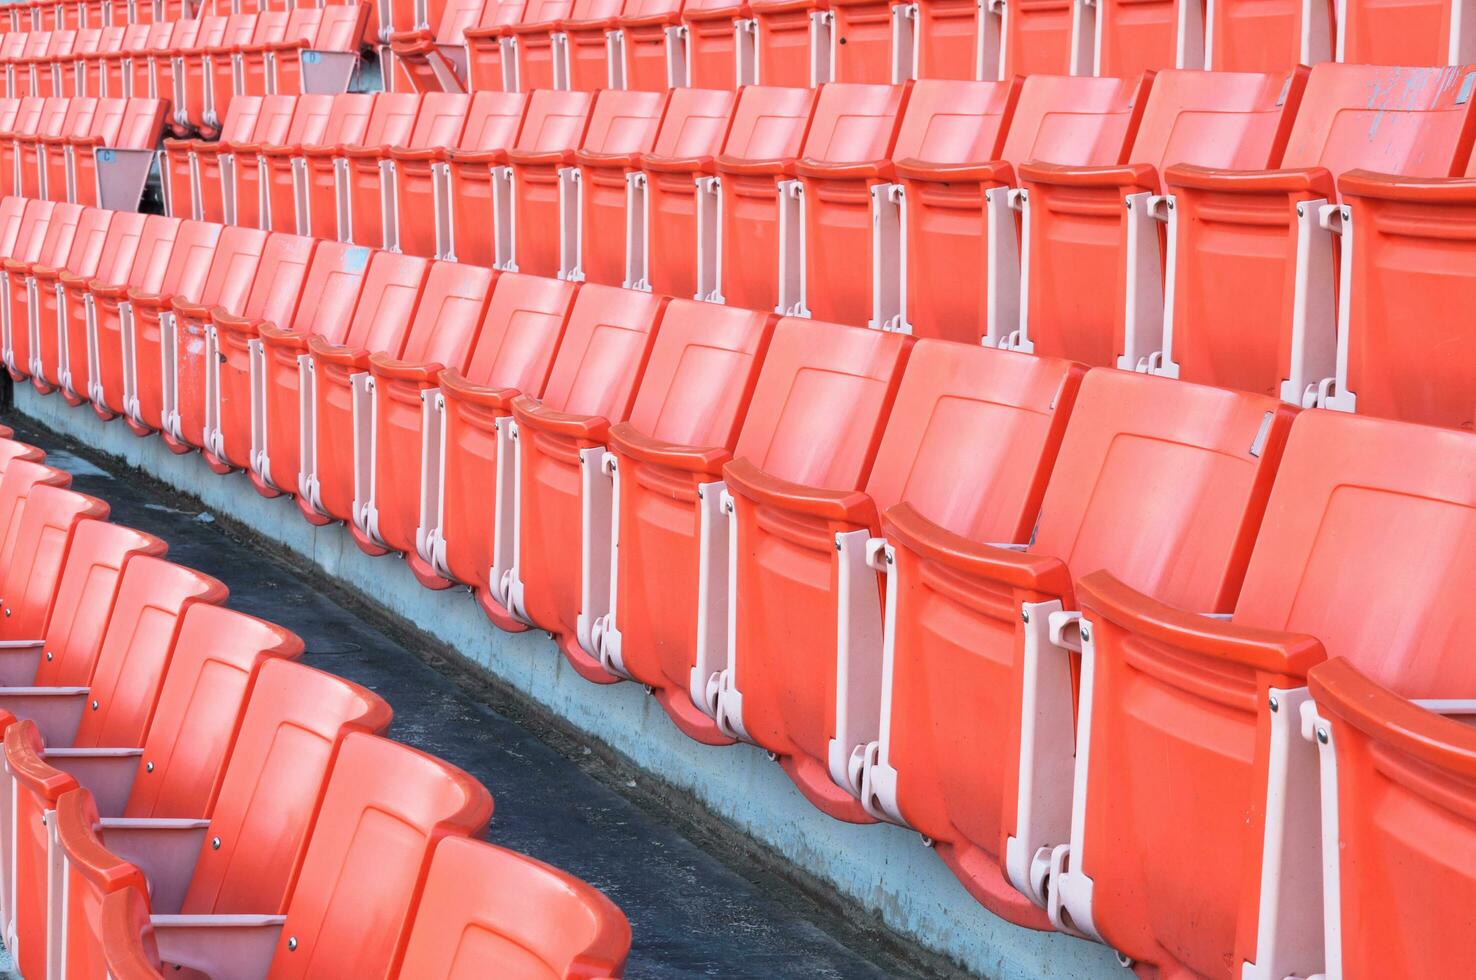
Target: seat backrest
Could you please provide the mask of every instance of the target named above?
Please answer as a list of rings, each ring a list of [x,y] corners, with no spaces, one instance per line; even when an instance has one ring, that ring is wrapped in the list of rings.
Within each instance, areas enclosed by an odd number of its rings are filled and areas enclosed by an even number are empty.
[[[397,355],[414,316],[431,264],[429,259],[379,251],[370,260],[353,318],[346,324],[347,330],[339,339],[329,332],[322,334],[327,341],[372,352],[387,351]],[[339,332],[346,325],[337,325]]]
[[[285,10],[262,11],[258,14],[255,27],[249,43],[253,45],[258,45],[281,40],[284,36],[290,14]]]
[[[32,31],[27,34],[20,55],[25,58],[38,58],[44,55],[49,45],[51,32],[47,31]]]
[[[523,22],[526,9],[526,0],[488,0],[483,8],[481,16],[477,23],[479,27],[493,27],[513,25]]]
[[[225,118],[221,124],[219,139],[223,143],[252,141],[257,122],[263,107],[264,97],[251,95],[239,95],[231,99],[226,110]]]
[[[0,201],[0,255],[10,255],[14,249],[28,201],[24,198],[17,196],[9,196]]]
[[[1448,176],[1460,173],[1471,151],[1476,105],[1471,96],[1476,83],[1476,68],[1393,68],[1323,63],[1312,70],[1281,165],[1288,168],[1325,167],[1336,178],[1348,170],[1361,168],[1405,176]]]
[[[239,313],[257,277],[258,267],[269,236],[265,231],[237,226],[227,226],[220,234],[203,284],[195,301],[203,305],[222,307],[230,313]]]
[[[865,484],[874,452],[901,379],[911,340],[899,334],[859,329],[826,322],[787,317],[777,324],[733,455],[738,459],[746,459],[767,473],[784,480],[827,489],[857,489]]]
[[[865,488],[879,512],[903,502],[943,529],[978,542],[1021,542],[1029,539],[1085,371],[1080,365],[1064,360],[938,340],[920,340],[912,350]]]
[[[323,16],[323,8],[299,6],[292,9],[284,27],[282,36],[285,41],[312,41],[319,31]]]
[[[352,140],[345,139],[338,142],[354,142],[369,146],[400,146],[406,143],[414,127],[422,96],[412,92],[385,92],[374,96],[374,103],[362,136]]]
[[[1233,603],[1294,412],[1274,398],[1129,372],[1091,370],[1083,383],[1043,500],[1040,519],[1028,551],[1061,559],[1076,578],[1104,568],[1132,587],[1176,607],[1206,612],[1226,612]]]
[[[372,252],[370,248],[336,242],[322,241],[316,245],[301,291],[302,295],[313,297],[315,302],[298,303],[289,325],[303,335],[320,334],[336,344],[345,334],[346,325],[350,322],[362,288],[365,274]]]
[[[376,102],[382,95],[354,93],[333,95],[331,110],[320,138],[314,142],[327,146],[359,144],[364,141]]]
[[[596,888],[558,869],[518,853],[480,841],[448,837],[437,846],[413,922],[401,974],[407,977],[471,978],[480,964],[497,963],[500,975],[519,980],[560,980],[571,976],[612,977],[622,974],[631,939],[631,927],[620,909]]]
[[[1004,146],[1003,159],[1013,164],[1040,162],[1080,166],[1091,166],[1124,163],[1150,88],[1150,78],[1130,79],[1038,75],[1025,79]]]
[[[533,92],[529,98],[527,109],[514,146],[518,151],[539,152],[575,149],[581,144],[595,99],[595,93],[589,92],[542,89]]]
[[[414,363],[432,363],[462,369],[482,322],[495,277],[493,270],[452,262],[437,261],[431,264],[414,318],[399,350],[392,353],[406,361]]]
[[[364,24],[369,12],[368,4],[353,4],[329,4],[324,7],[318,31],[314,39],[313,49],[320,51],[353,51],[363,33]]]
[[[20,520],[9,562],[0,573],[5,637],[17,639],[34,639],[46,636],[72,534],[79,523],[85,520],[107,521],[110,509],[105,502],[69,489],[38,484],[31,491]]]
[[[652,149],[666,103],[666,92],[605,89],[597,94],[580,147],[585,152],[607,154],[646,153]]]
[[[38,461],[15,459],[9,462],[0,485],[0,570],[6,569],[13,557],[16,539],[29,497],[35,488],[42,485],[66,488],[72,483],[70,474]]]
[[[1155,75],[1130,154],[1130,163],[1149,164],[1159,169],[1179,163],[1226,169],[1261,169],[1277,166],[1283,154],[1307,79],[1307,69],[1299,68],[1289,74],[1268,74],[1167,70]]]
[[[908,93],[908,86],[877,85],[853,83],[828,83],[821,87],[802,152],[804,158],[833,163],[863,162],[890,158]]]
[[[44,462],[46,456],[45,452],[37,447],[10,438],[0,437],[0,481],[3,481],[6,469],[13,460],[24,460],[32,462]]]
[[[84,687],[90,683],[126,563],[136,556],[150,556],[161,560],[167,553],[167,544],[156,537],[124,526],[96,520],[81,521],[73,532],[45,637],[44,652],[38,666],[34,683],[42,687]]]
[[[667,299],[652,294],[596,284],[584,284],[575,301],[543,395],[544,405],[554,411],[605,418],[611,422],[626,420]]]
[[[166,99],[131,98],[126,101],[126,108],[115,140],[107,145],[120,149],[150,149],[158,145],[161,138],[168,103]]]
[[[522,21],[526,24],[542,24],[571,18],[575,0],[528,0]]]
[[[146,51],[148,42],[148,37],[151,25],[139,23],[130,23],[124,28],[120,45],[115,49],[109,49],[125,54],[129,54]]]
[[[892,154],[895,160],[916,160],[931,163],[980,163],[1001,159],[1007,132],[1020,95],[1020,80],[982,82],[921,79],[913,84]]]
[[[230,15],[223,34],[214,46],[227,48],[244,45],[250,42],[256,27],[258,15],[250,13],[239,13]]]
[[[93,119],[98,109],[99,99],[95,98],[72,97],[68,101],[68,108],[59,132],[59,135],[81,137],[87,135],[91,130]]]
[[[571,21],[585,21],[602,20],[617,17],[621,15],[625,0],[574,0],[573,6],[568,16]]]
[[[467,379],[476,384],[509,389],[536,396],[542,395],[578,289],[578,284],[558,279],[505,272],[498,279],[466,368]]]
[[[105,209],[85,207],[79,217],[67,254],[59,258],[56,264],[77,275],[84,276],[95,275],[108,238],[114,212]]]
[[[0,99],[0,133],[10,133],[14,131],[14,124],[19,112],[21,99],[13,98]],[[0,55],[1,60],[4,55]]]
[[[353,733],[375,733],[387,730],[393,713],[382,698],[352,682],[300,664],[273,659],[260,667],[227,764],[208,835],[222,840],[219,849],[204,842],[181,910],[187,914],[276,913],[285,912],[333,762],[345,737]]]
[[[1233,617],[1237,623],[1316,636],[1330,655],[1343,656],[1371,680],[1408,698],[1476,698],[1476,668],[1466,639],[1476,627],[1476,608],[1467,599],[1476,587],[1476,434],[1329,411],[1304,412],[1294,424]]]
[[[335,106],[336,96],[325,94],[304,94],[295,97],[296,105],[284,145],[316,145],[324,143],[329,123]]]
[[[30,201],[22,219],[12,251],[7,257],[32,263],[38,259],[56,205],[54,201]]]
[[[714,157],[720,152],[731,125],[732,113],[738,97],[735,91],[711,89],[677,88],[671,90],[665,113],[650,153],[653,157],[674,158]]]
[[[473,95],[466,113],[466,120],[454,145],[459,149],[470,151],[506,150],[515,144],[521,128],[529,97],[527,93],[513,93],[497,91],[479,91]]]
[[[150,52],[157,52],[168,48],[175,30],[175,22],[170,20],[164,20],[153,23],[150,27],[143,50]]]
[[[282,627],[224,607],[196,604],[184,616],[123,815],[132,818],[203,818],[212,814],[232,744],[259,669],[270,659],[295,660],[305,648],[301,639]]]
[[[130,100],[121,98],[98,98],[96,108],[91,117],[89,128],[84,135],[100,139],[103,145],[114,145]]]
[[[442,761],[401,744],[369,735],[348,735],[335,762],[273,961],[273,978],[336,976],[397,976],[410,930],[410,912],[420,897],[435,846],[443,839],[481,834],[492,814],[492,798],[486,789],[472,777]],[[377,923],[374,930],[362,929],[363,922]],[[288,953],[289,937],[295,937],[294,952]],[[346,882],[362,882],[363,886],[346,888]]]
[[[297,96],[271,95],[263,98],[261,107],[257,115],[256,124],[250,136],[250,142],[260,145],[278,145],[287,139],[298,100]],[[234,109],[234,98],[230,106]]]
[[[461,132],[465,123],[467,111],[472,97],[461,93],[443,92],[432,92],[424,95],[412,130],[404,144],[414,148],[430,148],[450,146]]]
[[[56,136],[61,134],[69,106],[69,98],[46,98],[43,107],[35,132],[37,136]]]
[[[146,232],[156,217],[134,212],[111,212],[107,234],[104,240],[95,271],[96,278],[107,284],[122,284],[128,282]],[[177,227],[177,220],[164,218],[164,228]]]
[[[443,9],[438,24],[434,25],[438,43],[453,44],[461,44],[464,40],[464,32],[466,28],[476,26],[481,16],[484,5],[483,0],[448,0]]]
[[[737,160],[788,159],[797,157],[805,141],[815,104],[816,90],[808,88],[790,88],[767,86],[747,86],[740,91],[726,140],[723,145],[723,156]]]
[[[33,96],[28,96],[21,99],[14,119],[9,131],[17,135],[23,136],[36,133],[45,107],[46,100],[42,98]]]
[[[136,556],[126,563],[90,684],[88,702],[73,742],[78,747],[142,747],[184,615],[196,603],[222,604],[229,591],[217,580],[189,568],[149,556]]]
[[[97,51],[102,38],[103,28],[99,27],[86,27],[77,29],[77,36],[72,49],[73,55],[88,53]]]
[[[216,250],[224,230],[224,226],[209,222],[186,220],[181,225],[159,286],[154,292],[194,300],[198,299],[212,265]]]
[[[675,444],[731,449],[736,441],[776,319],[773,314],[676,298],[666,307],[629,416],[630,425],[644,435]]]
[[[203,19],[198,17],[175,21],[173,33],[169,43],[169,48],[187,50],[195,46],[200,37]]]
[[[175,242],[185,222],[181,219],[155,215],[146,217],[135,251],[135,257],[128,274],[126,285],[148,292],[158,292],[162,287]]]
[[[272,233],[267,238],[261,252],[254,279],[239,306],[240,315],[254,320],[259,319],[278,325],[288,325],[297,309],[317,242],[313,238],[283,233]]]
[[[64,202],[56,205],[38,253],[38,262],[45,265],[55,266],[62,262],[70,252],[84,210],[83,206]]]

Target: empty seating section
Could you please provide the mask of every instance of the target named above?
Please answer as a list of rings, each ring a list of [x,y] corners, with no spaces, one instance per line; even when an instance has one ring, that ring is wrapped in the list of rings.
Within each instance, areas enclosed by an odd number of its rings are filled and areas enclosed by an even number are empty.
[[[1456,3],[920,0],[387,0],[258,10],[256,4],[31,2],[0,7],[0,351],[10,378],[124,424],[347,533],[365,554],[403,561],[426,589],[466,588],[497,629],[545,631],[580,678],[642,684],[678,729],[700,743],[761,748],[813,806],[839,821],[905,827],[923,838],[976,902],[1013,924],[1105,942],[1147,977],[1458,976],[1476,953],[1464,911],[1476,896],[1476,673],[1461,655],[1476,578],[1476,39]],[[376,694],[301,664],[292,633],[230,609],[224,586],[167,559],[165,542],[116,525],[36,448],[0,438],[0,925],[24,975],[147,977],[222,971],[226,948],[253,950],[224,976],[619,976],[631,929],[608,898],[560,871],[483,841],[492,799],[469,775],[385,738],[391,710]],[[274,818],[260,821],[259,784],[275,788]]]

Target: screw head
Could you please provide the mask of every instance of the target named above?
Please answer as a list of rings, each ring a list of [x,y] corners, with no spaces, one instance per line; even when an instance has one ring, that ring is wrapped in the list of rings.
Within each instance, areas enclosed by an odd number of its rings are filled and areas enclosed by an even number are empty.
[[[211,843],[212,850],[219,850],[221,843],[221,838],[217,836],[212,836]]]
[[[1301,217],[1305,215],[1305,209],[1303,205],[1298,205],[1296,209],[1297,216]]]
[[[50,651],[45,652],[45,657],[48,662],[54,660],[54,653]]]
[[[890,565],[894,564],[895,559],[894,555],[890,552],[885,552],[885,560],[886,564]]]
[[[94,699],[90,703],[91,710],[96,711],[99,709],[99,701]]]
[[[1175,209],[1175,203],[1174,199],[1170,198],[1166,203],[1167,209],[1171,211]]]
[[[1086,643],[1091,641],[1091,631],[1084,623],[1080,628],[1080,635],[1082,642]]]
[[[1329,744],[1330,736],[1328,731],[1325,727],[1316,729],[1316,735],[1318,742],[1324,745]]]
[[[287,946],[289,952],[295,951],[298,946],[298,941],[296,937],[288,937]]]
[[[152,773],[155,768],[155,764],[151,761],[146,762],[145,768],[147,773]]]
[[[1021,617],[1024,624],[1029,624],[1031,620],[1029,609],[1025,610],[1022,610]]]
[[[1270,709],[1273,713],[1279,711],[1279,700],[1276,695],[1271,695],[1268,699],[1268,704]]]

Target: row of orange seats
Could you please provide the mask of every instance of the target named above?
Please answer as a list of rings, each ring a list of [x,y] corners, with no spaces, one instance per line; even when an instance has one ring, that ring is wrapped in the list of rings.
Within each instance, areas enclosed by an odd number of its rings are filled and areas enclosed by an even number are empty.
[[[289,494],[312,523],[342,522],[365,553],[399,555],[427,588],[468,587],[499,628],[548,630],[572,668],[595,683],[642,682],[683,732],[711,745],[743,740],[768,750],[811,803],[842,821],[887,821],[917,830],[982,904],[1017,924],[1093,937],[1164,973],[1375,976],[1458,972],[1476,949],[1461,919],[1476,890],[1467,855],[1476,837],[1471,776],[1476,679],[1464,650],[1476,560],[1476,434],[1288,405],[1276,398],[1038,355],[848,326],[218,224],[8,200],[0,209],[32,227],[78,224],[50,241],[50,261],[83,266],[31,314],[12,286],[9,322],[34,324],[33,384],[204,458],[219,473],[243,468],[263,495]]]
[[[305,644],[287,629],[227,608],[225,584],[166,558],[167,542],[110,521],[108,503],[69,489],[70,477],[8,431],[0,441],[0,573],[6,615],[0,630],[0,720],[5,760],[0,782],[0,927],[22,976],[159,980],[183,968],[204,976],[503,977],[527,978],[620,976],[631,932],[621,911],[594,888],[545,864],[481,841],[494,807],[488,790],[459,768],[386,738],[392,707],[371,690],[297,662]]]
[[[1325,0],[1158,0],[1051,0],[1017,3],[964,0],[494,0],[379,0],[378,39],[397,67],[386,83],[429,91],[701,87],[733,87],[748,84],[811,86],[832,81],[883,84],[914,78],[992,80],[1030,74],[1128,76],[1171,67],[1270,72],[1331,60],[1357,64],[1459,64],[1469,61],[1476,46],[1472,28],[1454,0],[1419,0],[1394,6],[1370,0],[1334,4]]]
[[[358,44],[371,9],[367,3],[243,14],[209,15],[191,19],[109,26],[7,33],[0,40],[0,65],[5,85],[0,97],[147,97],[165,100],[172,106],[171,123],[177,135],[215,135],[234,95],[345,91],[359,69]]]
[[[932,337],[978,342],[1279,396],[1289,401],[1468,429],[1476,422],[1476,340],[1461,311],[1473,280],[1460,259],[1473,247],[1467,222],[1447,220],[1476,206],[1471,153],[1476,134],[1476,70],[1325,65],[1284,75],[1169,70],[1137,79],[1041,76],[1005,83],[952,82],[715,90],[340,95],[240,101],[219,142],[166,142],[164,171],[171,214],[302,234],[576,281],[596,282]]]

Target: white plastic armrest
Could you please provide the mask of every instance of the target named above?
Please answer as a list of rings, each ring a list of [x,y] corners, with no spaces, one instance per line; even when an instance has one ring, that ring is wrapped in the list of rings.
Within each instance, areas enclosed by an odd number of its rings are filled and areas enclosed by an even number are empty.
[[[372,516],[375,500],[374,476],[376,463],[378,398],[374,378],[367,372],[356,372],[350,376],[353,437],[353,493],[352,516],[354,523],[370,537],[374,537]]]
[[[8,711],[16,717],[34,721],[46,744],[59,747],[72,745],[87,702],[88,687],[13,687],[0,689],[0,709]]]
[[[1044,602],[1023,604],[1020,611],[1024,634],[1020,729],[1019,787],[1015,834],[1006,841],[1006,870],[1013,886],[1041,907],[1047,907],[1052,854],[1070,839],[1073,777],[1075,761],[1074,706],[1071,651],[1081,651],[1081,613],[1063,609],[1059,599]]]
[[[210,821],[202,819],[156,819],[104,818],[99,821],[98,834],[101,842],[119,857],[134,864],[144,872],[150,884],[151,908],[163,914],[178,913],[188,889]]]
[[[804,185],[800,180],[792,179],[778,182],[779,230],[778,281],[779,291],[775,311],[781,315],[806,317],[810,316],[806,301],[806,242]]]
[[[872,538],[867,529],[836,533],[838,607],[836,663],[835,737],[829,743],[827,761],[830,775],[835,784],[860,797],[866,747],[879,739],[883,677],[883,611],[878,573],[885,573],[891,560],[884,538]]]
[[[716,175],[695,178],[696,194],[697,247],[697,289],[694,299],[720,304],[724,302],[721,286],[722,244],[721,178]]]
[[[1297,405],[1315,404],[1321,382],[1335,373],[1337,332],[1336,324],[1334,247],[1335,221],[1322,222],[1321,215],[1327,200],[1317,199],[1298,203],[1296,210],[1296,250],[1290,376],[1282,381],[1281,400]]]
[[[576,167],[560,167],[558,173],[560,264],[557,278],[568,281],[581,282],[585,279],[582,264],[582,202],[583,184],[582,171]]]
[[[511,166],[495,166],[491,168],[492,180],[492,214],[494,237],[494,266],[503,271],[517,271],[515,226],[516,218],[516,196],[514,192],[514,176]],[[514,87],[506,91],[518,91]]]
[[[596,635],[597,623],[608,614],[612,604],[612,585],[611,566],[614,535],[613,524],[615,513],[613,456],[607,468],[605,446],[580,449],[581,509],[581,604],[576,623],[576,637],[582,649],[597,661],[600,656]]]
[[[216,980],[260,980],[267,976],[286,916],[269,915],[153,915],[151,921],[160,957],[164,962],[197,971]]]
[[[44,650],[44,640],[13,640],[0,642],[0,688],[20,687],[33,685]]]
[[[1022,322],[1021,292],[1022,288],[1022,251],[1016,211],[1023,209],[1028,198],[1025,191],[1002,187],[985,189],[985,208],[987,251],[987,299],[985,331],[983,341],[986,346],[999,347],[1007,345],[1012,334]]]
[[[57,769],[72,774],[82,787],[93,792],[100,816],[108,817],[121,816],[126,805],[133,786],[142,749],[118,748],[83,749],[67,748],[45,749],[44,758]]]
[[[634,171],[626,174],[627,196],[626,219],[626,266],[623,286],[626,288],[651,291],[648,275],[647,249],[649,244],[648,177],[644,172]]]
[[[1271,688],[1261,709],[1269,713],[1271,734],[1267,774],[1257,946],[1254,961],[1243,963],[1242,980],[1281,980],[1289,976],[1308,976],[1323,969],[1323,917],[1321,764],[1319,758],[1315,706],[1306,687],[1290,689]]]
[[[1125,200],[1126,269],[1123,350],[1117,365],[1119,369],[1132,371],[1147,364],[1152,355],[1161,349],[1163,339],[1165,290],[1159,225],[1170,221],[1169,198],[1147,192],[1128,195]]]
[[[906,195],[904,185],[885,183],[871,186],[873,252],[872,257],[872,317],[869,324],[872,328],[911,333],[911,327],[906,320],[907,270]]]
[[[699,555],[697,641],[694,666],[689,679],[689,694],[694,704],[710,716],[716,717],[713,682],[727,666],[729,549],[730,539],[729,528],[730,516],[725,504],[726,488],[723,481],[714,481],[698,486]]]
[[[437,544],[441,537],[439,523],[443,505],[444,460],[443,455],[445,416],[445,401],[440,389],[434,386],[421,392],[422,412],[421,433],[419,518],[416,535],[416,547],[418,555],[428,564],[439,569],[436,556]]]

